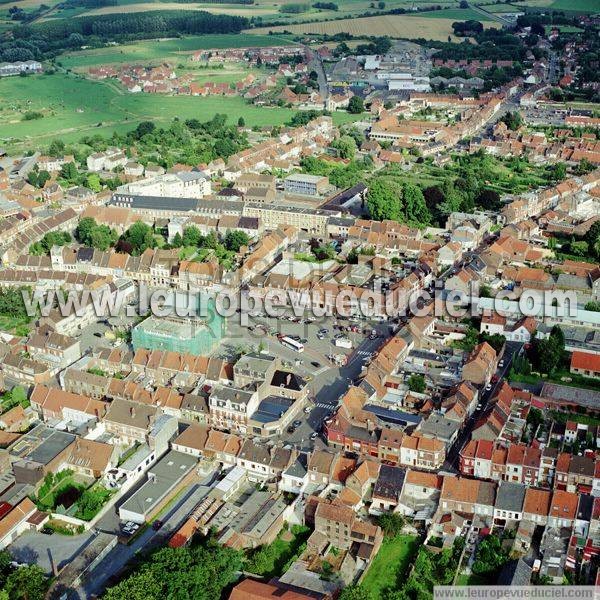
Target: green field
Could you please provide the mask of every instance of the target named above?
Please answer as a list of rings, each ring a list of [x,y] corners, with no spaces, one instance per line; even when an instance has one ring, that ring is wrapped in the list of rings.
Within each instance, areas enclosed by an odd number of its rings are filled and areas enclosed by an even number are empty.
[[[82,136],[95,134],[108,135],[115,131],[121,133],[133,129],[140,121],[151,120],[158,124],[170,122],[175,116],[181,119],[196,118],[205,122],[217,113],[227,114],[231,123],[243,116],[248,126],[264,126],[284,123],[294,114],[294,110],[286,108],[268,108],[249,105],[242,97],[209,97],[171,96],[126,92],[116,83],[107,81],[99,82],[87,80],[83,76],[58,74],[23,77],[8,77],[0,79],[0,96],[3,100],[0,111],[0,143],[32,148],[46,146],[53,138],[60,138],[67,142],[78,141]],[[358,118],[345,112],[334,113],[334,120],[338,123],[349,122]],[[22,121],[25,111],[39,111],[45,116],[41,119]]]
[[[478,20],[478,21],[489,20],[489,17],[486,17],[479,12],[469,8],[468,9],[452,8],[445,9],[418,13],[418,17],[433,18],[438,18],[451,19],[455,21]]]
[[[541,10],[546,9],[551,9],[574,13],[595,13],[600,12],[600,0],[526,0],[526,2],[514,5],[516,9],[521,10],[524,8],[529,8]]]
[[[409,568],[418,550],[418,538],[406,535],[401,535],[391,539],[385,539],[379,551],[370,566],[360,585],[370,592],[374,600],[380,600],[386,597],[388,590],[398,589],[400,582],[404,581],[408,573]]]
[[[375,8],[371,7],[372,0],[346,0],[337,3],[338,11],[318,9],[311,6],[314,2],[296,2],[292,0],[255,0],[252,5],[245,5],[230,3],[218,4],[192,0],[183,4],[173,0],[117,0],[116,5],[97,8],[87,8],[83,7],[69,8],[58,7],[48,13],[43,20],[62,18],[71,18],[86,15],[118,13],[147,12],[167,9],[176,10],[202,10],[217,14],[224,14],[242,16],[249,18],[262,19],[268,22],[276,21],[283,24],[300,22],[304,20],[327,19],[360,16],[367,12],[375,13],[396,8],[412,9],[413,7],[442,6],[451,8],[458,7],[458,0],[386,0],[384,9]],[[282,6],[290,3],[305,4],[307,10],[299,13],[288,13],[280,11]],[[52,6],[53,0],[48,2]],[[26,2],[31,0],[22,0]]]
[[[151,40],[128,44],[69,53],[59,57],[58,62],[67,69],[72,69],[107,64],[138,62],[148,63],[153,61],[168,60],[180,60],[197,50],[208,49],[234,48],[251,46],[260,47],[290,44],[291,40],[284,36],[233,34],[211,35],[194,36],[165,40]]]

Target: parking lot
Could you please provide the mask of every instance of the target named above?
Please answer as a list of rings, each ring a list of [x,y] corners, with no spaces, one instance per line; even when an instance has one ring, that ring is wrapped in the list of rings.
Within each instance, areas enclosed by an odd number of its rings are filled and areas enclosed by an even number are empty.
[[[260,348],[281,358],[285,366],[291,367],[307,381],[310,389],[309,394],[312,399],[310,412],[301,414],[298,418],[301,422],[294,430],[283,434],[282,441],[299,448],[324,447],[324,442],[321,438],[311,439],[313,432],[321,432],[324,420],[331,415],[348,386],[359,376],[364,365],[378,349],[389,334],[390,326],[385,324],[361,321],[336,320],[332,318],[324,318],[310,322],[299,320],[292,321],[287,318],[277,318],[261,315],[250,318],[249,327],[240,326],[239,318],[233,317],[228,320],[227,336],[216,353],[230,357],[237,346]],[[297,352],[283,345],[277,335],[294,336],[304,345],[304,352]],[[352,348],[342,348],[335,345],[335,336],[344,336],[352,342]],[[346,365],[337,365],[329,359],[330,355],[344,355]],[[354,331],[341,331],[339,327],[351,327]],[[370,335],[374,329],[378,337]]]

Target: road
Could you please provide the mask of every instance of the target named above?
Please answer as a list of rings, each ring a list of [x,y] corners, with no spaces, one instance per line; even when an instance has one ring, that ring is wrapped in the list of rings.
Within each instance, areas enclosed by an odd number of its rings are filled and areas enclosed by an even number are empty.
[[[469,3],[469,8],[470,8],[481,15],[487,20],[496,21],[507,27],[513,27],[514,23],[501,15],[492,13],[481,7],[473,3]]]
[[[204,495],[206,491],[200,486],[211,485],[219,471],[215,470],[205,477],[201,482],[190,485],[161,519],[164,524],[160,530],[156,531],[151,527],[142,532],[135,540],[128,545],[119,543],[87,576],[81,586],[71,593],[69,600],[89,598],[93,595],[99,595],[117,579],[117,575],[136,554],[141,551],[146,551],[165,544],[170,537],[183,523]],[[103,518],[99,524],[99,528],[102,528]],[[111,515],[110,519],[115,519]]]
[[[331,318],[324,318],[312,323],[294,323],[282,318],[266,317],[254,317],[249,320],[253,330],[243,327],[232,318],[228,322],[227,339],[223,347],[230,348],[237,344],[248,343],[249,337],[253,346],[262,345],[266,351],[281,358],[284,362],[294,366],[296,372],[307,379],[311,396],[315,399],[310,414],[303,413],[297,418],[303,422],[293,433],[284,433],[281,437],[282,441],[299,449],[321,448],[326,444],[319,438],[311,441],[310,436],[316,431],[320,431],[325,418],[332,414],[340,399],[352,381],[360,375],[362,368],[372,353],[376,351],[389,335],[389,325],[364,321],[355,324],[361,329],[376,330],[380,336],[374,340],[360,333],[345,333],[353,343],[353,349],[345,349],[334,346],[333,337],[339,332],[333,328],[335,320]],[[262,324],[284,335],[295,335],[306,341],[304,352],[298,353],[282,345],[275,335],[266,335],[263,328],[256,328],[256,324]],[[342,367],[335,366],[326,357],[332,354],[346,354],[348,363]],[[328,330],[325,338],[320,340],[317,336],[318,331],[324,328]],[[349,325],[349,321],[339,321],[340,324]]]
[[[503,358],[502,357],[503,366],[497,369],[496,374],[498,378],[496,383],[491,384],[490,390],[484,389],[480,394],[478,407],[467,421],[453,445],[449,451],[444,466],[444,470],[451,472],[457,472],[459,454],[464,445],[469,441],[473,427],[480,417],[485,413],[488,408],[490,400],[494,398],[510,370],[514,358],[521,350],[524,344],[516,342],[507,342]]]
[[[305,46],[308,59],[308,66],[309,72],[313,70],[317,73],[318,77],[319,93],[325,101],[329,96],[329,89],[323,64],[321,59],[317,52],[316,52],[308,46]]]

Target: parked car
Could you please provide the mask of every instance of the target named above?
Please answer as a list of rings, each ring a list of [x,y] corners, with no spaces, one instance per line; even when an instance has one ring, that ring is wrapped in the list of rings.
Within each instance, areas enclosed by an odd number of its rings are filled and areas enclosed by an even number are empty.
[[[163,527],[164,522],[161,520],[158,519],[153,522],[152,527],[153,530],[157,531]]]

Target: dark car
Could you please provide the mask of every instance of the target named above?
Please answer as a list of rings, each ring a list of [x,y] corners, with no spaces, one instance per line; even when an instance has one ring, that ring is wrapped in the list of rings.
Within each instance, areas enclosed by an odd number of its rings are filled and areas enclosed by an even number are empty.
[[[315,361],[311,361],[311,365],[316,368],[320,368],[321,366],[321,364],[319,362]]]
[[[293,420],[292,426],[294,426],[296,428],[302,425],[302,421],[300,420],[295,420],[294,422]]]
[[[296,430],[296,428],[292,425],[290,425],[287,429],[287,433],[289,434],[293,434]]]
[[[100,332],[94,332],[93,336],[94,334],[94,336],[99,338],[103,336],[102,335]]]
[[[158,531],[163,525],[164,524],[163,521],[157,519],[157,520],[154,521],[152,525],[153,530]]]

